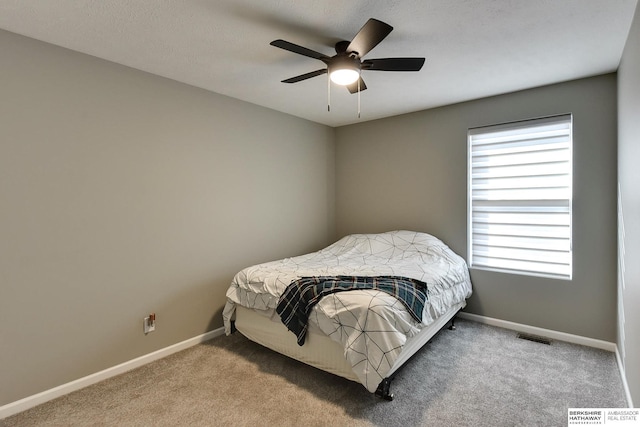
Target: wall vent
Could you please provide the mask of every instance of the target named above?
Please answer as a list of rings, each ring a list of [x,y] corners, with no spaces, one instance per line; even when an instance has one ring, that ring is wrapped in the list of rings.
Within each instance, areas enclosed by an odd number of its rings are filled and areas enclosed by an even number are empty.
[[[535,335],[524,333],[518,333],[517,338],[526,340],[543,344],[549,345],[551,344],[551,340],[547,338]]]

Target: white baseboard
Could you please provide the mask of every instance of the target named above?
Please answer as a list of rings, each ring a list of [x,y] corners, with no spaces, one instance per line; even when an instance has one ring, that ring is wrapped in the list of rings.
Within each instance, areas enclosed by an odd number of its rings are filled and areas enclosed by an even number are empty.
[[[561,341],[572,343],[605,350],[615,352],[617,348],[616,344],[611,342],[589,338],[585,337],[532,326],[517,323],[478,315],[464,312],[459,312],[458,317],[465,319],[474,321],[519,332],[527,333]]]
[[[177,352],[204,342],[216,337],[224,334],[224,328],[219,328],[214,330],[142,356],[115,366],[42,392],[5,405],[0,407],[0,420],[31,408],[56,398],[123,373],[165,357]]]

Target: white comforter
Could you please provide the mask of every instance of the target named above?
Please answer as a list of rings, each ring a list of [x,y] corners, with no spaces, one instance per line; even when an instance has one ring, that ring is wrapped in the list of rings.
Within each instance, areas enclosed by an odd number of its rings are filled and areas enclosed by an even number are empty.
[[[309,254],[248,267],[237,274],[226,294],[228,300],[223,312],[225,331],[229,335],[236,304],[260,310],[275,311],[280,296],[291,282],[301,277],[326,275],[377,276],[388,275],[408,277],[426,282],[428,286],[428,300],[424,310],[422,323],[416,322],[398,299],[384,292],[373,290],[361,290],[335,293],[324,297],[312,310],[309,321],[344,347],[346,357],[360,381],[370,392],[374,392],[394,364],[406,340],[434,321],[452,305],[462,302],[471,295],[471,284],[466,262],[440,240],[428,234],[409,231],[395,231],[379,234],[359,234],[347,236],[324,249]]]

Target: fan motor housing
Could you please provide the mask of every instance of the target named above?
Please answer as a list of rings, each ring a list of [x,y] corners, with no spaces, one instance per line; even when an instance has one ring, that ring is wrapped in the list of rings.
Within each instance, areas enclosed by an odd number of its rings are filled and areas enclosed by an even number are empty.
[[[342,53],[346,53],[347,49],[350,44],[350,42],[348,41],[340,41],[336,43],[335,46],[336,53],[340,54]],[[353,52],[357,55],[359,54],[357,52]]]

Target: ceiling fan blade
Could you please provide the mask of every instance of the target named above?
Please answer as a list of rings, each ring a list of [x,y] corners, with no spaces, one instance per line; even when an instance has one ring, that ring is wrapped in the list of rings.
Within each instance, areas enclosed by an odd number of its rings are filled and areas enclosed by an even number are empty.
[[[270,45],[289,51],[312,58],[321,60],[325,60],[330,59],[330,57],[321,53],[312,50],[281,39],[271,41]]]
[[[347,48],[347,53],[356,52],[361,59],[364,56],[383,40],[393,29],[393,27],[381,21],[371,18],[365,24],[355,36]]]
[[[353,94],[358,93],[358,89],[361,92],[367,89],[367,87],[362,78],[360,76],[359,83],[359,87],[358,85],[358,81],[346,86],[350,93]]]
[[[281,81],[284,83],[294,83],[298,82],[327,73],[327,69],[322,69],[304,74],[297,76],[284,80]]]
[[[425,58],[387,58],[383,59],[373,59],[362,61],[362,69],[365,70],[390,71],[419,71],[422,67],[425,61]]]

